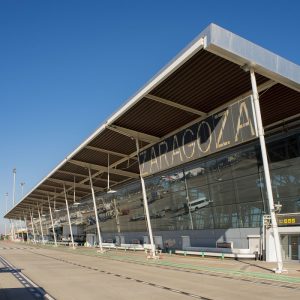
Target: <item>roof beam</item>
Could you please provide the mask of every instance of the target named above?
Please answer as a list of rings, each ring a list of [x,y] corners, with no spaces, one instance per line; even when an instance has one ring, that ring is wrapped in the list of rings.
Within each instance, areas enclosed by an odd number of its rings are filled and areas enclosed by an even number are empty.
[[[115,125],[107,125],[107,128],[118,133],[122,134],[131,138],[133,138],[150,143],[157,142],[161,139],[160,138],[155,136],[151,135],[141,132],[130,129]]]
[[[107,167],[94,164],[87,163],[85,162],[72,159],[68,161],[69,162],[80,166],[90,168],[99,171],[103,172],[107,172]],[[110,173],[113,174],[122,176],[126,177],[135,178],[139,178],[139,174],[122,170],[118,169],[115,169],[110,167],[109,170]]]
[[[58,179],[51,178],[47,178],[47,180],[57,183],[66,184],[64,185],[74,186],[74,182]],[[90,190],[90,186],[85,184],[77,183],[75,181],[75,185],[80,188],[84,188]],[[95,187],[95,190],[101,191],[104,189],[97,187]]]
[[[28,200],[33,202],[32,205],[36,205],[37,203],[38,202],[42,203],[46,203],[49,201],[45,199],[41,199],[32,197],[28,197],[25,199],[29,199]]]
[[[99,181],[107,183],[107,179],[95,177],[94,178],[93,177],[94,181]],[[110,179],[110,183],[115,184],[113,183],[118,183],[120,182],[116,181]]]
[[[162,98],[154,95],[148,94],[145,97],[145,98],[150,99],[163,104],[180,109],[181,110],[189,112],[193,114],[201,116],[205,116],[207,114],[204,112],[181,104]]]
[[[75,176],[88,178],[88,175],[85,175],[80,173],[76,173],[68,171],[60,170],[55,171],[57,172],[68,175]]]
[[[54,196],[58,194],[54,192],[50,192],[46,190],[43,190],[39,188],[35,190],[42,193],[46,194],[44,195],[49,195]],[[75,198],[78,199],[82,198],[83,197],[77,196],[75,195]],[[72,195],[71,195],[68,197],[74,199],[74,196]]]
[[[41,183],[41,185],[40,186],[53,189],[55,192],[55,190],[59,190],[63,189],[63,187],[55,186],[50,185],[45,183]],[[58,194],[58,191],[57,192]]]
[[[27,203],[28,201],[32,201],[36,203],[36,201],[42,202],[44,203],[48,203],[48,200],[47,200],[43,198],[35,198],[35,196],[31,196],[29,197],[26,198]],[[56,197],[55,201],[58,203],[64,203],[65,200],[61,198],[62,199],[57,199]],[[26,201],[22,202],[25,203],[25,202]]]
[[[105,149],[92,146],[87,146],[84,148],[91,150],[103,153],[110,154],[117,156],[124,157],[128,158],[128,155],[126,154],[121,153],[112,151],[111,150],[107,150]]]
[[[253,95],[253,91],[251,90],[249,90],[247,91],[235,98],[234,98],[220,106],[210,111],[209,114],[210,115],[216,112],[218,112],[225,108],[226,108],[231,104],[243,99],[251,95]],[[261,93],[277,84],[278,83],[272,80],[267,80],[267,81],[257,86],[257,89],[258,93]]]

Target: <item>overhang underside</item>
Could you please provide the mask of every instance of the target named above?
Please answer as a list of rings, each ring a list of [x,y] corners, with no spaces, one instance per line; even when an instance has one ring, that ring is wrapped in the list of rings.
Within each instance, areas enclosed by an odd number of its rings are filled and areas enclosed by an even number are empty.
[[[88,169],[90,167],[95,191],[106,192],[107,182],[108,160],[109,162],[110,186],[116,188],[121,184],[138,180],[139,174],[138,162],[136,156],[136,146],[134,138],[138,137],[141,148],[147,147],[189,123],[208,115],[217,109],[251,93],[250,73],[244,71],[241,66],[205,50],[201,49],[147,94],[121,114],[112,123],[105,127],[91,140],[86,143],[71,157],[59,166],[17,204],[5,217],[11,219],[30,218],[29,212],[30,208],[36,214],[38,204],[47,213],[49,209],[48,196],[52,207],[65,207],[65,202],[63,184],[66,186],[68,203],[72,204],[74,187],[76,192],[77,202],[91,194]],[[257,84],[259,89],[263,123],[265,127],[300,114],[300,93],[271,79],[256,73]]]

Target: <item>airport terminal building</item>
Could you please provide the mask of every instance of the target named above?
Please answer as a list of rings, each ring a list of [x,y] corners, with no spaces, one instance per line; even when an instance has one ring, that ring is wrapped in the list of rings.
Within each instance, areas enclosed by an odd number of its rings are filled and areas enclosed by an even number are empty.
[[[228,253],[252,256],[256,253],[268,261],[276,261],[277,235],[283,260],[300,260],[300,67],[291,62],[212,23],[174,59],[144,86],[135,95],[44,178],[14,207],[6,214],[6,218],[25,221],[29,238],[63,241],[70,239],[89,246],[148,244],[167,250],[225,252],[219,248],[226,247]],[[267,152],[262,151],[265,142]]]

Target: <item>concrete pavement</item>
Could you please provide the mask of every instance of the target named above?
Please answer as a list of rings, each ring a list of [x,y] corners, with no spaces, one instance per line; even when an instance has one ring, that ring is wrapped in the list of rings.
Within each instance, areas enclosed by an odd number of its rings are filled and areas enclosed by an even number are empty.
[[[198,299],[281,299],[286,296],[295,299],[300,298],[300,263],[291,264],[289,275],[276,275],[271,272],[273,265],[262,262],[246,261],[241,262],[229,260],[207,259],[202,259],[191,257],[165,256],[159,261],[147,260],[144,253],[117,251],[110,251],[104,254],[99,254],[93,249],[78,249],[74,250],[64,247],[57,248],[49,247],[36,247],[8,242],[0,242],[0,255],[16,267],[55,299],[134,299],[164,299],[172,297],[172,299],[187,299],[191,298]],[[5,281],[6,288],[10,288],[13,283]],[[6,299],[20,299],[18,298],[2,298]],[[3,274],[0,273],[1,283]]]

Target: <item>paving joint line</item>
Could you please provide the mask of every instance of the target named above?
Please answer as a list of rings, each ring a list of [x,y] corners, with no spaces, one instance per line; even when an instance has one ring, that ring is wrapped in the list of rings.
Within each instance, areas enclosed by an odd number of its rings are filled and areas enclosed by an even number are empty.
[[[124,275],[115,273],[100,269],[75,263],[64,259],[58,258],[43,254],[34,252],[35,251],[26,250],[28,251],[41,256],[49,258],[69,264],[77,266],[82,268],[91,269],[102,273],[120,278],[127,280],[135,281],[135,282],[150,286],[157,288],[163,289],[172,292],[186,296],[202,300],[212,300],[214,299],[195,294],[172,288],[158,284],[138,279]]]
[[[36,284],[23,273],[20,271],[13,265],[10,262],[0,255],[0,261],[12,274],[29,292],[32,296],[39,299],[41,298],[49,300],[55,300],[55,298],[54,298],[47,293],[44,289],[40,287]]]
[[[217,268],[198,266],[187,264],[157,261],[152,262],[146,261],[140,259],[129,257],[124,257],[119,255],[107,253],[100,256],[96,254],[87,253],[83,253],[83,251],[87,252],[87,251],[80,249],[80,252],[74,253],[73,254],[83,255],[91,257],[96,257],[105,259],[109,259],[122,262],[134,263],[142,265],[149,266],[164,268],[172,270],[177,270],[183,272],[188,272],[196,274],[200,274],[210,276],[214,276],[236,280],[247,281],[258,284],[267,284],[271,286],[287,288],[286,284],[293,284],[298,286],[288,286],[288,288],[296,290],[300,288],[297,284],[300,283],[300,279],[293,277],[288,277],[280,275],[266,274],[255,272],[249,272],[232,270],[227,270],[223,268]],[[31,248],[32,249],[44,249],[55,250],[66,253],[71,253],[68,249],[55,249],[45,246],[47,247],[43,247]],[[253,278],[253,280],[249,280],[245,278]],[[268,280],[268,282],[265,282],[261,280]],[[228,274],[232,276],[229,276],[223,274]],[[205,271],[206,273],[202,273]],[[260,281],[256,281],[259,279]]]

